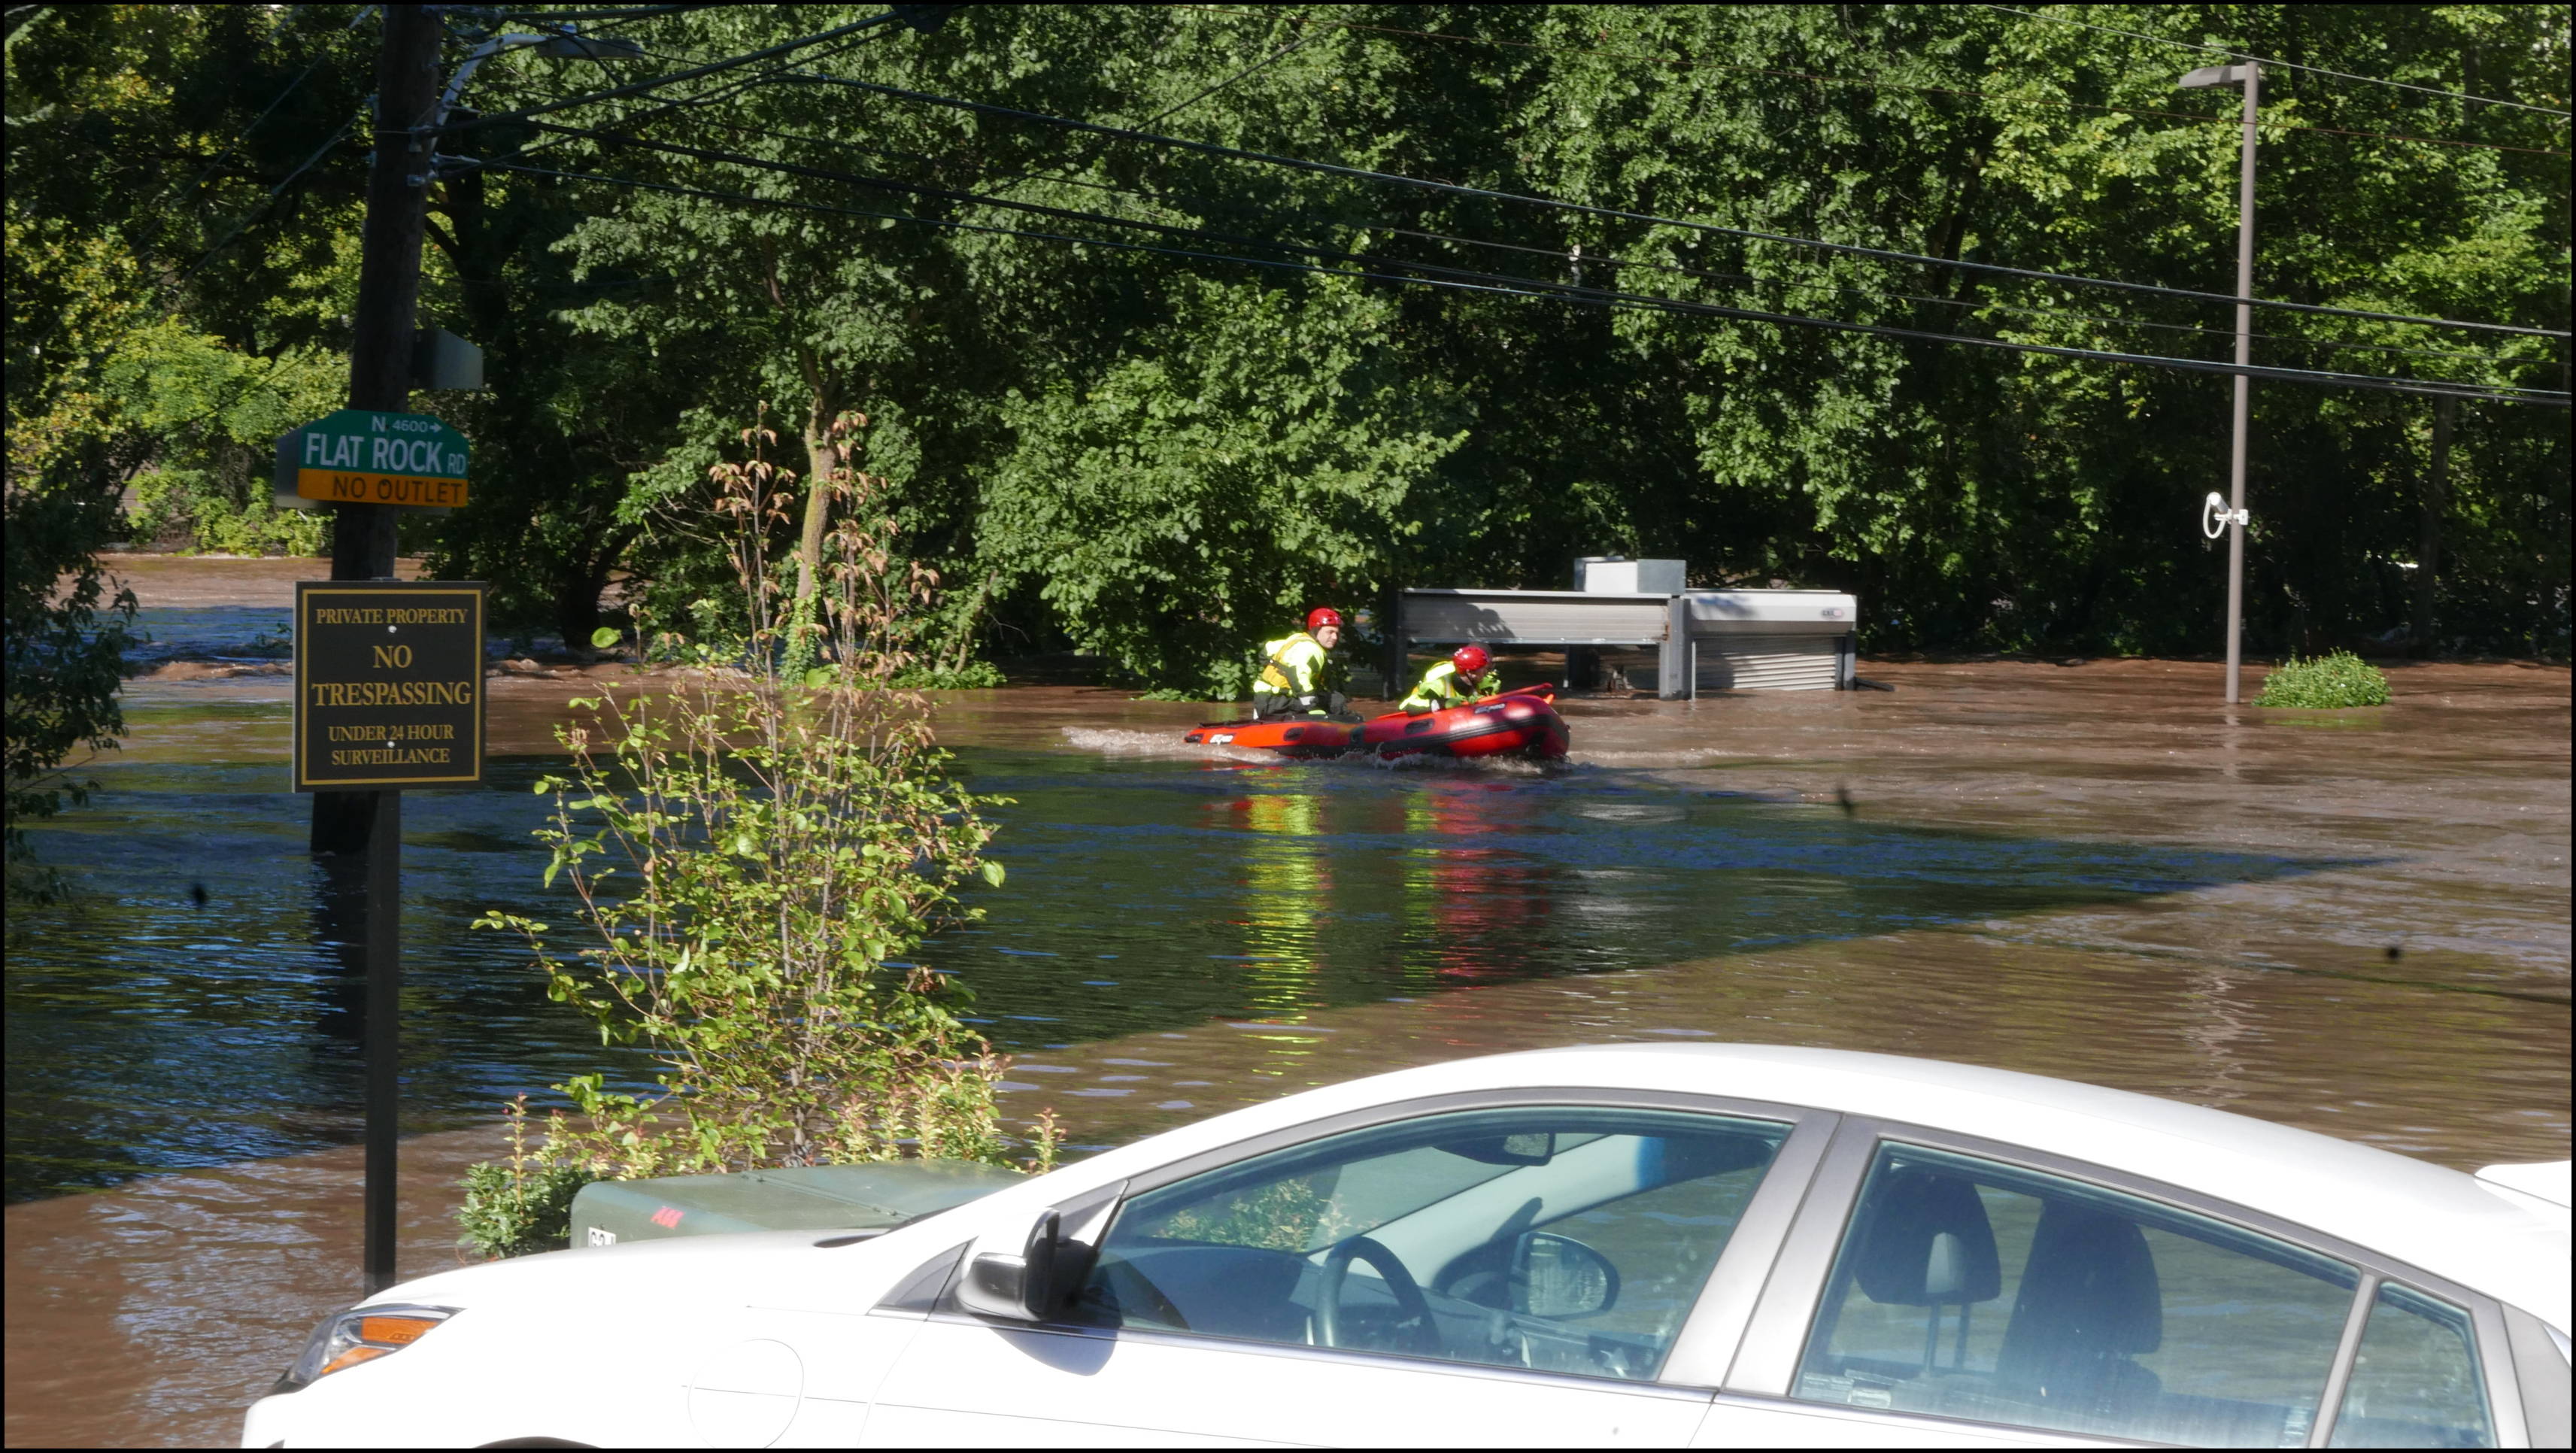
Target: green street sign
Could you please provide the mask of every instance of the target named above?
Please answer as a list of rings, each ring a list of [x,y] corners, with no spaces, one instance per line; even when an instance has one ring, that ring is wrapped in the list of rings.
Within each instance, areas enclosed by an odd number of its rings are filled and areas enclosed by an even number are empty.
[[[450,508],[467,503],[470,445],[463,436],[435,417],[415,414],[342,409],[278,438],[275,485],[278,504],[303,509],[336,502]]]

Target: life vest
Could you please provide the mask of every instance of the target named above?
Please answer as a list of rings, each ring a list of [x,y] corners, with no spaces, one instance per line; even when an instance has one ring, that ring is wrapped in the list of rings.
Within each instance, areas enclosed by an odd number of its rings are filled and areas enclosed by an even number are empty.
[[[1299,632],[1283,638],[1263,643],[1265,662],[1256,679],[1255,689],[1258,693],[1292,697],[1305,697],[1317,693],[1328,653],[1309,633]]]
[[[1457,679],[1457,669],[1453,662],[1444,659],[1432,666],[1412,693],[1399,706],[1400,710],[1411,712],[1438,710],[1497,693],[1499,687],[1498,677],[1490,669],[1472,681],[1462,682]]]

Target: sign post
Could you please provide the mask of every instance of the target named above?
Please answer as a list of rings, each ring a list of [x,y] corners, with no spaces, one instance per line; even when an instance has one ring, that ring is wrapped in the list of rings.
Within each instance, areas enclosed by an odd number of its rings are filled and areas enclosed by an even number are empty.
[[[482,673],[486,586],[479,582],[299,581],[295,611],[293,786],[295,791],[371,790],[377,795],[368,844],[366,920],[364,1286],[372,1294],[395,1280],[395,1155],[400,1063],[400,794],[404,787],[480,785],[486,725]]]

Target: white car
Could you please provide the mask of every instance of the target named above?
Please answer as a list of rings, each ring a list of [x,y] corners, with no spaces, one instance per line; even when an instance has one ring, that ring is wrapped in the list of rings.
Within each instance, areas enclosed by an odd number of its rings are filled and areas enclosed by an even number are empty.
[[[2568,1165],[2497,1168],[2478,1177],[2231,1114],[2062,1081],[1934,1061],[1771,1046],[1615,1046],[1506,1055],[1407,1070],[1296,1095],[1149,1138],[881,1234],[754,1233],[568,1251],[443,1273],[397,1287],[332,1320],[246,1423],[245,1446],[1595,1445],[1784,1447],[2164,1443],[2261,1446],[2567,1446],[2570,1434]]]

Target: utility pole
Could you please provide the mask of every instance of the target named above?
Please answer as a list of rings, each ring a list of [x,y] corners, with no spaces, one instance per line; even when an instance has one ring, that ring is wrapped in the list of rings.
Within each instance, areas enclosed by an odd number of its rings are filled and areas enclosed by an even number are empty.
[[[2430,467],[2421,499],[2419,547],[2413,594],[2411,633],[2415,650],[2422,655],[2433,655],[2436,632],[2436,594],[2443,521],[2448,501],[2448,464],[2456,399],[2443,395],[2434,401]]]
[[[2241,369],[2250,366],[2254,243],[2254,192],[2259,80],[2259,66],[2250,62],[2198,69],[2181,78],[2181,88],[2199,88],[2239,83],[2243,84],[2242,135],[2240,154],[2240,227],[2236,292],[2236,362]],[[2250,414],[2250,377],[2240,371],[2234,379],[2229,509],[2229,563],[2226,642],[2226,704],[2242,702],[2241,678],[2247,452]]]
[[[385,5],[360,276],[351,343],[349,407],[360,411],[408,412],[427,191],[440,92],[443,27],[436,7],[420,4]],[[363,895],[364,1105],[363,1290],[372,1295],[396,1280],[397,1204],[395,1185],[400,1063],[400,790],[318,791],[314,797],[309,848],[335,860],[333,893]],[[331,574],[332,581],[388,580],[395,575],[400,507],[381,504],[339,504]]]
[[[348,408],[405,413],[409,398],[431,150],[440,85],[442,27],[436,7],[417,3],[384,6],[383,37],[377,72],[377,98],[358,296],[353,317]],[[331,577],[333,581],[387,579],[395,575],[398,506],[339,504],[337,509]],[[309,850],[317,854],[367,854],[380,795],[374,792],[333,791],[314,794]]]

